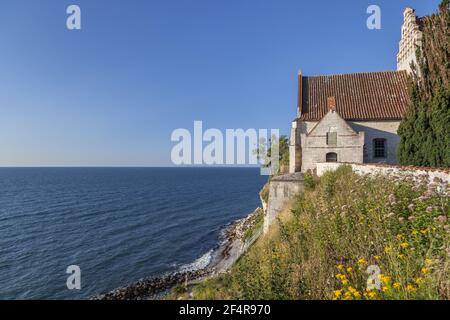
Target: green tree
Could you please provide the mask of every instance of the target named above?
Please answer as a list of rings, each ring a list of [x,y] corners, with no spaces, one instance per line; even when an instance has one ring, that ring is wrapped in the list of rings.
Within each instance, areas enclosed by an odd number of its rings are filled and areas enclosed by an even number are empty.
[[[449,0],[443,0],[437,13],[423,19],[423,30],[422,47],[418,48],[416,53],[418,64],[413,66],[413,72],[410,82],[410,104],[409,109],[398,130],[401,139],[398,151],[398,157],[401,164],[406,165],[441,167],[450,167],[450,62],[449,55],[450,49],[449,26],[450,21]]]
[[[276,170],[276,174],[283,174],[288,169],[289,163],[289,139],[284,135],[279,137],[277,146],[279,153],[279,166]],[[272,166],[271,165],[272,149],[271,144],[272,146],[272,140],[276,137],[274,136],[266,143],[265,139],[261,138],[258,148],[252,152],[257,155],[259,160],[260,158],[266,167]]]

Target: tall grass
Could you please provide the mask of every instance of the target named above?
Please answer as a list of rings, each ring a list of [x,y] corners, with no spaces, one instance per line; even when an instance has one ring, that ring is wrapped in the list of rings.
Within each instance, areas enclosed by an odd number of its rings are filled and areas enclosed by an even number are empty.
[[[450,200],[447,185],[437,182],[430,185],[416,183],[409,179],[395,180],[385,177],[363,177],[353,174],[349,167],[342,167],[338,171],[326,174],[312,187],[296,199],[294,207],[280,216],[276,225],[246,253],[228,273],[208,280],[193,289],[193,298],[198,299],[450,299],[450,277],[449,262],[450,258],[449,223]],[[369,279],[368,266],[374,273]],[[380,284],[374,288],[369,284]]]

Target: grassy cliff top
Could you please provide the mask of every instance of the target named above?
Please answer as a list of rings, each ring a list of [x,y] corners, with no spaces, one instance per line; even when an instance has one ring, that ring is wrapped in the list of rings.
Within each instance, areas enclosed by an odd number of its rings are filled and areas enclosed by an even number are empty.
[[[397,181],[384,177],[363,177],[356,175],[347,167],[343,167],[336,172],[328,173],[321,178],[309,179],[307,191],[297,198],[293,207],[280,216],[277,224],[244,255],[229,273],[208,280],[193,288],[191,296],[195,299],[450,299],[450,293],[450,226],[449,222],[450,200],[446,184],[417,185],[407,180]]]

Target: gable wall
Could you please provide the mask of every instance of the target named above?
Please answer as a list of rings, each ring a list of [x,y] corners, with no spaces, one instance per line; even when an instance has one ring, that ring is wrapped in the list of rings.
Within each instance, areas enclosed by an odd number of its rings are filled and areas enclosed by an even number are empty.
[[[307,134],[301,134],[302,160],[302,172],[309,170],[314,170],[317,162],[325,162],[327,153],[334,152],[337,154],[339,162],[348,162],[363,163],[364,132],[356,132],[335,112],[330,112]],[[329,131],[337,132],[337,146],[332,146],[326,144],[326,136]]]

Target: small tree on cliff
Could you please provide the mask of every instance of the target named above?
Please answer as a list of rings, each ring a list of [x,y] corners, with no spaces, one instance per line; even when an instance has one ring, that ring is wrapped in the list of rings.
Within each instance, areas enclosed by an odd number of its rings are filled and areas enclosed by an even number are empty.
[[[422,48],[418,48],[416,53],[418,64],[413,66],[413,73],[410,83],[410,107],[398,130],[401,140],[398,151],[398,157],[401,164],[410,165],[442,167],[450,167],[450,48],[449,25],[450,21],[449,0],[443,0],[437,13],[423,19],[423,29]]]

